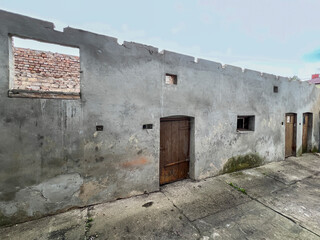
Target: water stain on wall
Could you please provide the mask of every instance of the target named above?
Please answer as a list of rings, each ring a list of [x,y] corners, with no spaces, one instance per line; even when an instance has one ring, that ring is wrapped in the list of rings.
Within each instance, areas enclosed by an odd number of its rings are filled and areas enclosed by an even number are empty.
[[[138,167],[143,165],[148,164],[149,161],[144,157],[143,157],[130,161],[123,163],[122,166],[126,168]]]

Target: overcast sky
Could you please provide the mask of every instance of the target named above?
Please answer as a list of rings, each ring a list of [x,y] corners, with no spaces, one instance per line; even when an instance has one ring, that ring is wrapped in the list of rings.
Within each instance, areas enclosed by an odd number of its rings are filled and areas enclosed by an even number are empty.
[[[104,0],[99,1],[65,0],[46,1],[42,0],[0,0],[0,9],[9,11],[53,22],[59,31],[68,26],[116,37],[120,43],[124,41],[132,41],[154,46],[160,50],[164,49],[181,53],[199,58],[203,58],[223,63],[288,77],[295,75],[304,80],[310,78],[311,74],[320,72],[320,24],[319,20],[320,0],[157,0],[114,1]]]

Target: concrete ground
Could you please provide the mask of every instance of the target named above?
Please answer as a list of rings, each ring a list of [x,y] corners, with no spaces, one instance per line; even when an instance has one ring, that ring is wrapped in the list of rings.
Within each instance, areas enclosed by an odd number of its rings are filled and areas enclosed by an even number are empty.
[[[87,208],[73,210],[68,212],[0,229],[0,239],[99,239],[144,239],[148,240],[157,239],[199,239],[203,240],[216,239],[282,239],[320,239],[320,157],[313,154],[305,154],[301,157],[292,157],[280,162],[275,162],[256,168],[234,173],[227,174],[197,182],[186,180],[163,186],[159,192],[97,205]]]

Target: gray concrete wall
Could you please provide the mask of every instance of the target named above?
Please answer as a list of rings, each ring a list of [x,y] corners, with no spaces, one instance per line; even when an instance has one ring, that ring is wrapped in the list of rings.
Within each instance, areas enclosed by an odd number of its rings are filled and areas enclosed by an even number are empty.
[[[166,51],[160,53],[157,48],[129,42],[118,45],[117,39],[71,28],[65,28],[63,32],[55,31],[52,23],[6,12],[0,10],[0,225],[8,224],[35,218],[65,210],[69,208],[88,205],[159,190],[159,157],[160,117],[181,115],[194,117],[192,135],[193,155],[190,168],[190,176],[196,180],[219,174],[229,158],[250,153],[256,153],[266,161],[284,160],[285,138],[285,112],[297,112],[297,149],[301,149],[302,127],[302,113],[313,112],[313,129],[312,144],[317,147],[319,143],[319,90],[306,82],[292,81],[284,78],[221,64]],[[81,82],[81,99],[77,100],[14,98],[7,97],[10,84],[10,35],[80,48]],[[255,115],[255,131],[246,133],[236,132],[237,115]],[[165,85],[165,73],[178,74],[178,85]],[[153,124],[153,129],[142,130],[142,124]],[[104,131],[96,132],[96,125],[104,125]],[[279,93],[273,93],[273,85],[279,86]]]

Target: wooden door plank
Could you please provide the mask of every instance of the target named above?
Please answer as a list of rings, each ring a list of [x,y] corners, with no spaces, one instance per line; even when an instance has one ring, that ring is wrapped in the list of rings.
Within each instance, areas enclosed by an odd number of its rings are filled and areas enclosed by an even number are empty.
[[[293,130],[293,119],[291,114],[286,114],[286,118],[285,133],[285,157],[291,156],[292,155],[292,151],[293,135],[292,136]]]
[[[296,137],[296,114],[286,114],[285,136],[285,157],[288,157],[294,155],[296,150],[296,145],[295,141]]]
[[[183,159],[180,159],[179,150],[181,146],[180,147],[179,134],[179,126],[181,121],[173,121],[172,124],[172,128],[171,132],[172,142],[171,141],[172,149],[172,154],[171,152],[172,159],[171,163],[176,162],[178,162]]]
[[[181,122],[179,130],[179,134],[180,140],[179,138],[180,144],[180,159],[185,160],[183,161],[187,162],[189,161],[189,157],[190,139],[190,122],[187,120]],[[185,178],[188,176],[189,168],[189,163],[185,164],[181,164],[180,167],[180,174],[181,178]]]
[[[171,146],[170,142],[171,134],[170,136],[171,130],[171,123],[169,122],[161,122],[160,125],[160,159],[163,161],[160,161],[160,167],[162,167],[169,162],[171,162]]]
[[[305,153],[307,152],[308,140],[308,132],[309,118],[308,114],[303,114],[303,126],[302,143],[302,152]]]

